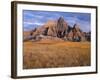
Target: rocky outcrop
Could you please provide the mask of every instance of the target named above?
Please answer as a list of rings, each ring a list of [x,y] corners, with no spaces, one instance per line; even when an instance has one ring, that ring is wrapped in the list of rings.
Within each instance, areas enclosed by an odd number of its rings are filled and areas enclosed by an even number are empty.
[[[74,24],[74,26],[73,27],[67,35],[68,40],[75,41],[85,41],[85,36],[83,34],[82,30],[81,30],[79,25],[78,24]]]
[[[48,21],[44,26],[46,30],[44,31],[46,32],[48,36],[58,37],[59,38],[63,38],[65,35],[68,28],[68,24],[66,22],[63,18],[64,17],[60,17],[57,21]]]
[[[91,41],[91,32],[90,31],[88,32],[84,32],[85,39],[88,41]]]
[[[60,17],[57,22],[56,31],[57,29],[57,37],[62,38],[66,35],[68,29],[68,25],[67,22],[62,18],[64,17]]]
[[[84,41],[90,41],[91,35],[90,37],[91,33],[85,33],[81,30],[79,25],[78,24],[74,24],[74,26],[73,27],[69,26],[67,22],[65,21],[63,17],[61,17],[57,20],[53,21],[52,20],[48,21],[43,25],[34,29],[31,31],[30,30],[30,35],[29,35],[31,40],[32,38],[35,42],[35,40],[50,39],[55,39],[60,40],[63,39],[61,40],[72,41],[79,41],[77,42]]]
[[[56,29],[57,23],[57,21],[49,21],[44,25],[47,31],[46,31],[48,36],[51,36],[56,37],[57,35]]]

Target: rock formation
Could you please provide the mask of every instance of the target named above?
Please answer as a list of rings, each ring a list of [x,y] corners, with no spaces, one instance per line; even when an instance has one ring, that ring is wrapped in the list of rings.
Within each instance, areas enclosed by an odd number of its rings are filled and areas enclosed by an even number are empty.
[[[75,41],[84,41],[85,40],[85,36],[83,34],[82,30],[81,30],[79,25],[78,24],[74,24],[74,26],[73,27],[67,35],[68,40]]]
[[[58,18],[60,19],[54,21],[52,20],[48,21],[43,25],[34,29],[31,31],[30,30],[29,40],[32,39],[35,41],[37,40],[46,39],[56,39],[57,37],[57,40],[61,40],[62,38],[62,40],[71,41],[78,41],[76,42],[85,41],[90,41],[91,37],[90,35],[91,35],[90,31],[89,33],[85,33],[81,30],[79,25],[78,24],[74,24],[74,26],[73,27],[69,26],[67,22],[65,21],[63,17]],[[28,39],[27,37],[26,41]]]

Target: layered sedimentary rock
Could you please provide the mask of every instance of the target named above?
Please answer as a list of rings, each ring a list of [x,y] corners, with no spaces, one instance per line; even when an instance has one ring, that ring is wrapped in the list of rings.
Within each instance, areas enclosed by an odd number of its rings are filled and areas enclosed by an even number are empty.
[[[77,41],[85,41],[85,37],[82,30],[81,30],[79,25],[78,24],[74,24],[74,26],[73,27],[67,35],[68,40]]]
[[[64,19],[65,18],[61,17],[57,20],[52,21],[54,20],[47,21],[44,25],[43,25],[34,29],[30,31],[30,35],[29,35],[31,40],[32,38],[34,41],[44,39],[55,39],[60,40],[63,39],[61,40],[72,41],[90,41],[91,35],[90,37],[91,33],[89,32],[90,33],[86,33],[81,30],[79,25],[78,24],[74,24],[74,26],[72,27],[69,25],[68,24]]]

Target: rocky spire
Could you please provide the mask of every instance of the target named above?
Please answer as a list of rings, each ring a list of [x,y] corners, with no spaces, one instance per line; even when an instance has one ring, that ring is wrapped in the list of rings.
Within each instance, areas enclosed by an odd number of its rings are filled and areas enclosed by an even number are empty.
[[[66,32],[68,28],[68,24],[66,22],[63,17],[60,17],[57,22],[57,37],[61,38],[64,37]]]

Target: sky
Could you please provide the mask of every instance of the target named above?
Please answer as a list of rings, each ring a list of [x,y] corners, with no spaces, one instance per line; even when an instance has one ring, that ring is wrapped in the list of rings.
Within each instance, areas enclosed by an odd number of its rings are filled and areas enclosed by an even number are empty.
[[[60,18],[58,17],[63,17],[64,19],[68,24],[69,25],[73,27],[74,24],[76,23],[81,26],[79,27],[85,32],[87,32],[91,30],[91,14],[89,13],[83,13],[69,12],[61,12],[47,11],[41,11],[27,10],[23,10],[23,23],[24,31],[27,31],[33,29],[37,27],[39,27],[44,24],[49,20],[56,20]]]

